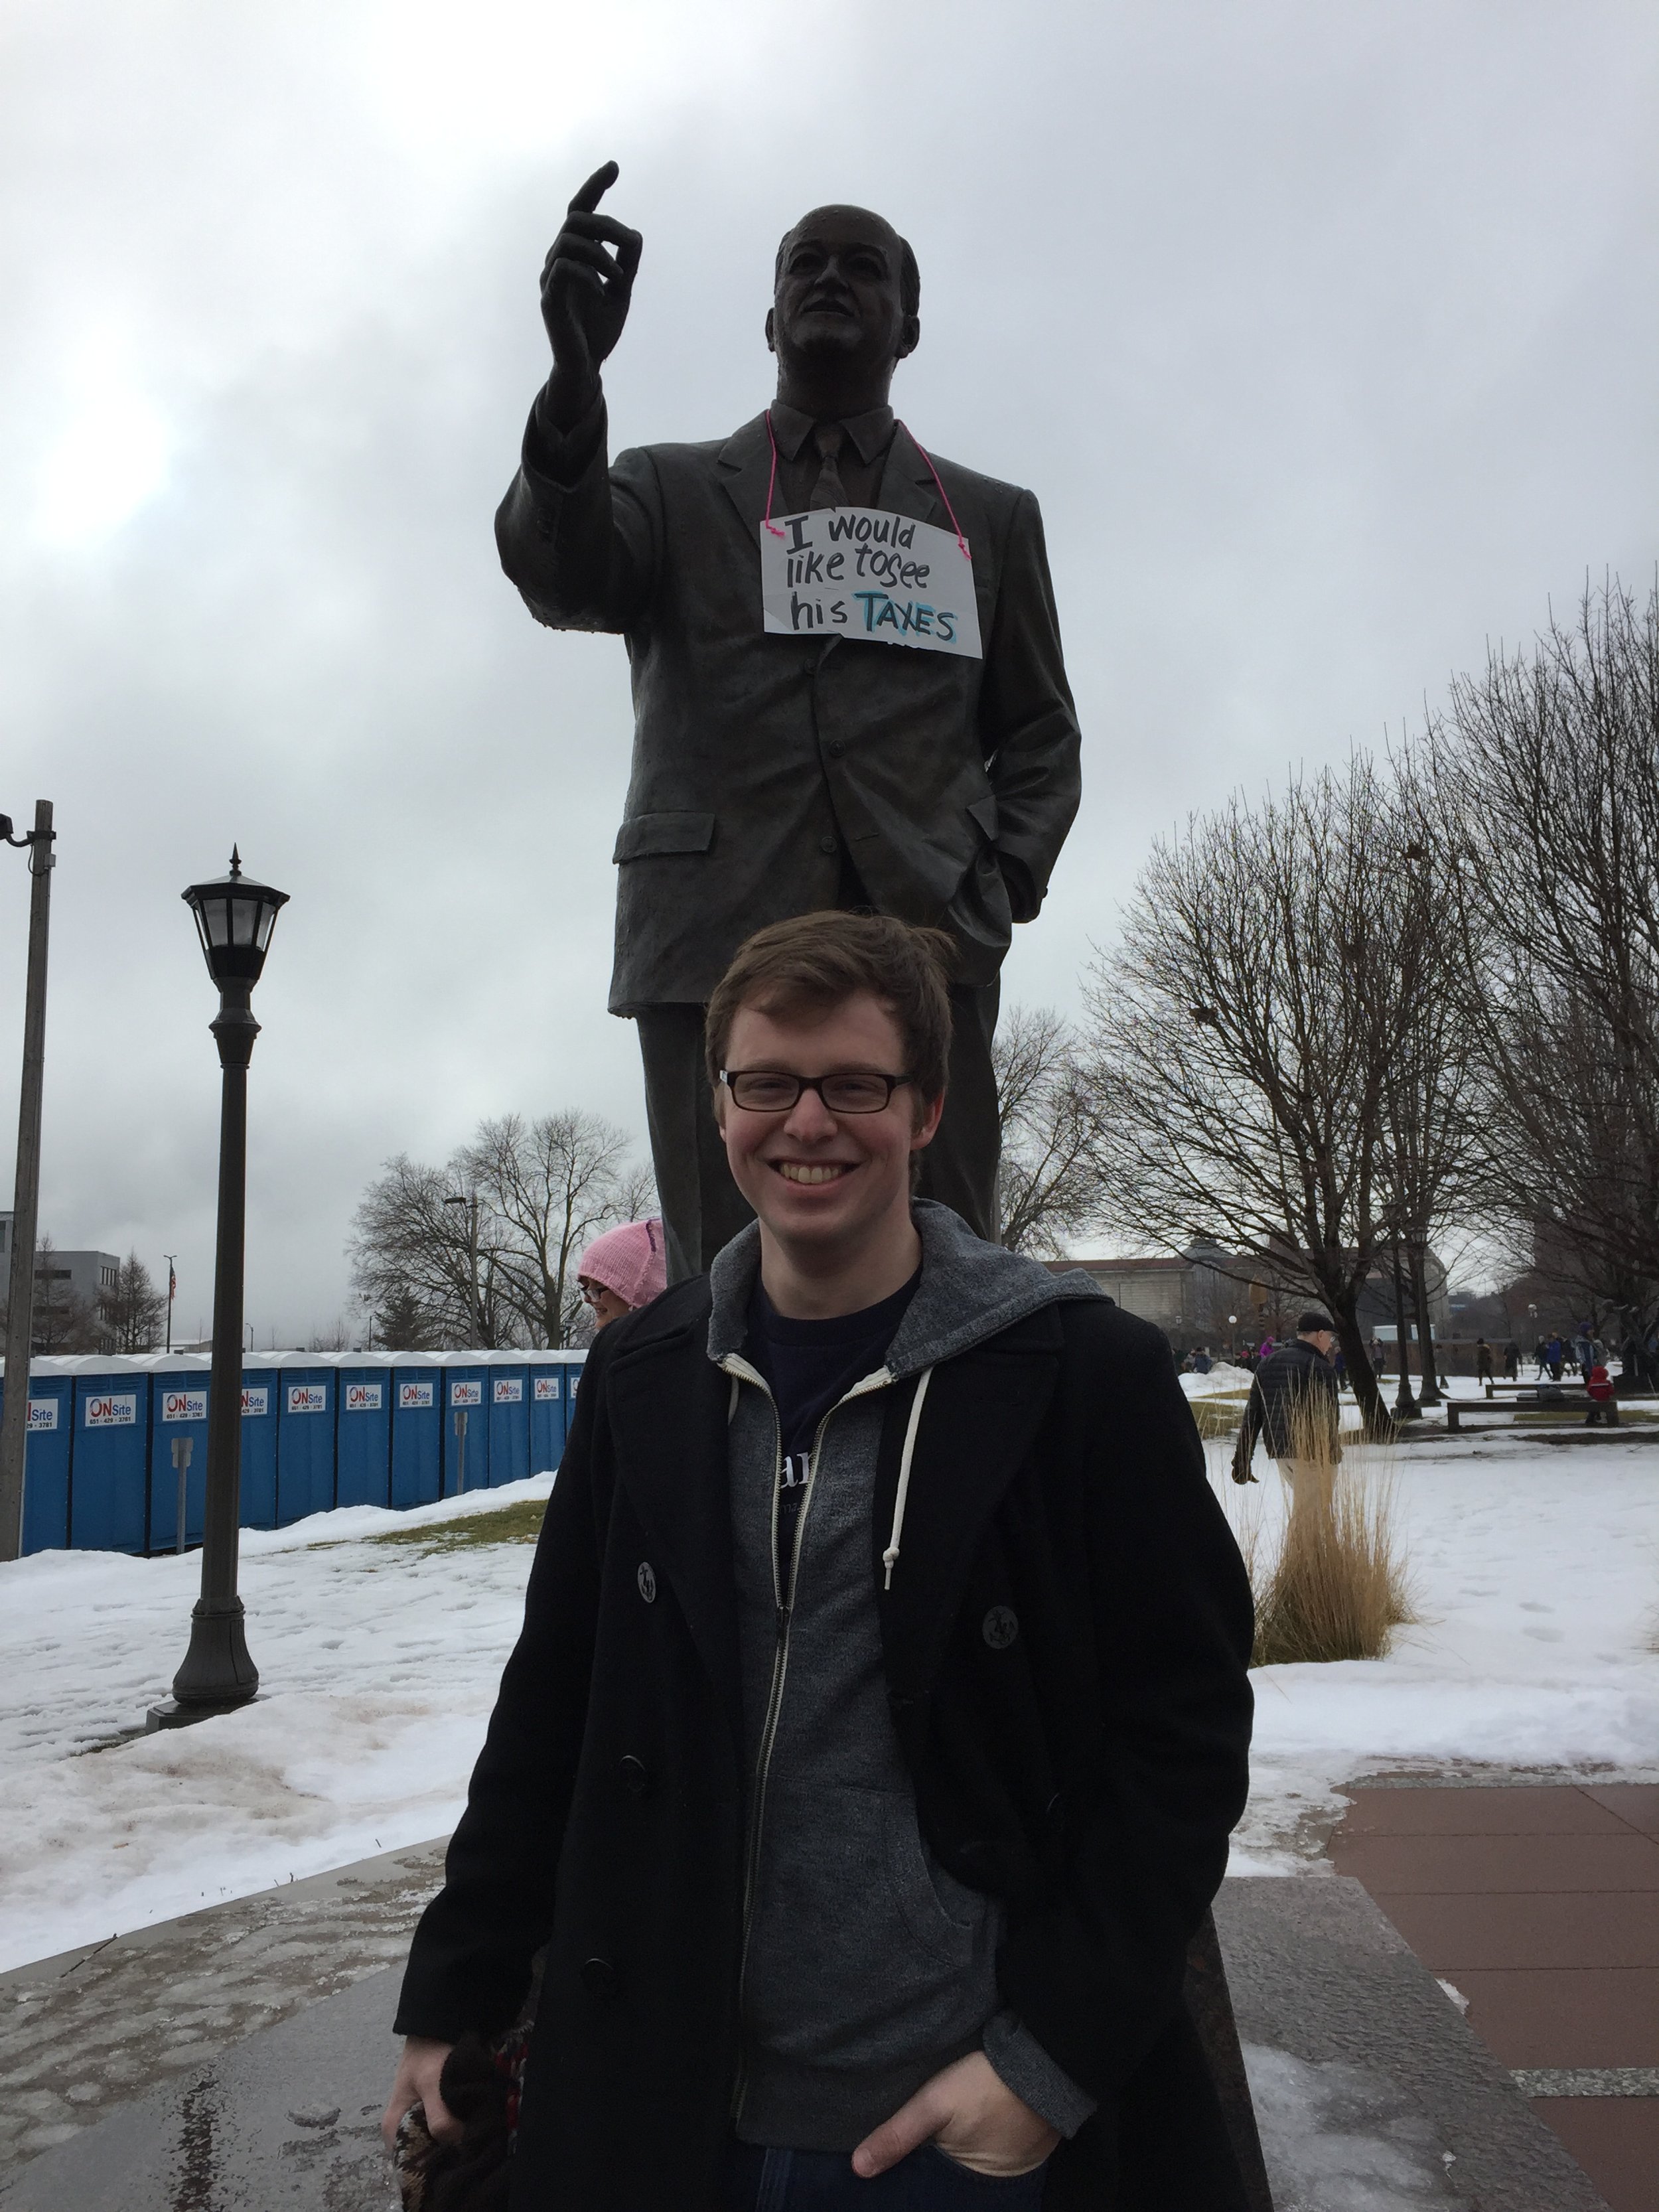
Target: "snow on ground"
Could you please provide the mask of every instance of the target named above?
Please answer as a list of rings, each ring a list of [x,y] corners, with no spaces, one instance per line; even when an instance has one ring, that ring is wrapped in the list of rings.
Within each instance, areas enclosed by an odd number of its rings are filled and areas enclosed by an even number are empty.
[[[446,1522],[550,1492],[550,1474],[405,1513],[358,1507],[316,1516],[276,1533],[243,1531],[240,1583],[262,1696],[242,1711],[179,1730],[118,1741],[167,1690],[184,1653],[200,1578],[199,1553],[143,1560],[112,1553],[49,1552],[0,1567],[0,1769],[10,1784],[0,1815],[0,1968],[447,1832],[459,1815],[504,1659],[517,1632],[532,1549],[517,1542],[443,1552],[365,1540],[385,1531]]]
[[[1189,1398],[1215,1395],[1232,1395],[1249,1390],[1253,1379],[1250,1370],[1223,1362],[1216,1362],[1206,1374],[1182,1372],[1179,1377],[1181,1386]]]
[[[513,1542],[440,1552],[368,1540],[385,1530],[444,1522],[549,1492],[548,1477],[403,1516],[354,1508],[272,1534],[245,1533],[241,1586],[263,1695],[252,1707],[185,1730],[128,1738],[182,1658],[200,1571],[197,1555],[143,1561],[103,1553],[45,1553],[0,1568],[0,1765],[11,1784],[0,1814],[0,1968],[447,1832],[459,1813],[503,1660],[517,1632],[531,1551]],[[1234,1849],[1235,1872],[1294,1872],[1318,1863],[1304,1829],[1336,1813],[1335,1783],[1396,1763],[1595,1764],[1646,1771],[1659,1757],[1659,1656],[1646,1648],[1659,1625],[1659,1449],[1650,1443],[1563,1447],[1489,1435],[1408,1446],[1395,1455],[1397,1509],[1423,1616],[1382,1662],[1259,1671],[1255,1791]],[[1207,1446],[1212,1477],[1230,1515],[1258,1513],[1268,1534],[1281,1505],[1269,1462],[1259,1490],[1231,1484],[1225,1440]]]
[[[1557,1445],[1486,1433],[1412,1444],[1389,1454],[1350,1447],[1349,1463],[1393,1486],[1395,1518],[1413,1585],[1417,1625],[1398,1629],[1386,1659],[1258,1669],[1251,1801],[1234,1840],[1231,1872],[1285,1874],[1320,1863],[1312,1832],[1341,1811],[1336,1783],[1399,1766],[1607,1766],[1659,1779],[1659,1475],[1656,1443]],[[1284,1511],[1284,1494],[1272,1462],[1257,1454],[1258,1488],[1230,1481],[1231,1443],[1206,1444],[1212,1480],[1237,1529],[1257,1516],[1269,1547]]]

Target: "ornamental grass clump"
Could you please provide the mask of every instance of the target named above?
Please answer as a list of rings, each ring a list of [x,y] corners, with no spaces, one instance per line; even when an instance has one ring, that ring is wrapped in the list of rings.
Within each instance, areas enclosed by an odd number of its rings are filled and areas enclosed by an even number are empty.
[[[1256,1590],[1257,1618],[1253,1665],[1379,1658],[1387,1652],[1394,1628],[1413,1620],[1407,1567],[1395,1522],[1393,1484],[1387,1464],[1364,1449],[1339,1459],[1316,1423],[1292,1416],[1294,1492],[1277,1553],[1251,1577]]]

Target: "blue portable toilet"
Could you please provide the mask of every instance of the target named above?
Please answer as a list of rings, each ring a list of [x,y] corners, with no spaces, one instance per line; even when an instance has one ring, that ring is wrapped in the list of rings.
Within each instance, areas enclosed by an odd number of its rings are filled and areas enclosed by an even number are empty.
[[[489,1387],[490,1406],[489,1439],[488,1481],[492,1487],[525,1479],[530,1474],[529,1409],[530,1371],[526,1364],[514,1363],[491,1365]]]
[[[150,1376],[142,1370],[101,1363],[75,1376],[70,1533],[72,1547],[143,1553],[147,1547]]]
[[[336,1372],[338,1393],[336,1504],[341,1507],[357,1504],[389,1505],[391,1492],[392,1372],[383,1364],[342,1365]]]
[[[21,1551],[25,1554],[46,1549],[65,1548],[69,1542],[70,1482],[73,1428],[73,1376],[56,1370],[58,1363],[47,1360],[33,1364],[28,1383],[29,1409],[26,1445]],[[4,1383],[0,1379],[0,1407],[4,1404]]]
[[[185,1475],[185,1545],[202,1540],[206,1491],[209,1363],[203,1359],[182,1367],[153,1370],[150,1379],[150,1507],[148,1548],[153,1554],[177,1548],[178,1476],[172,1451],[175,1439],[186,1437],[191,1442],[190,1464]]]
[[[487,1486],[489,1480],[489,1368],[484,1360],[443,1367],[442,1495],[448,1497]],[[454,1416],[464,1410],[467,1417],[464,1461]]]
[[[529,1472],[539,1474],[556,1470],[562,1456],[565,1431],[564,1369],[561,1362],[533,1360],[529,1369]]]
[[[276,1368],[244,1365],[242,1372],[239,1519],[241,1526],[272,1529],[276,1524],[276,1486],[278,1408],[281,1374]]]
[[[391,1504],[398,1510],[436,1501],[441,1495],[442,1470],[443,1374],[441,1366],[402,1362],[387,1370],[391,1401]]]
[[[284,1362],[277,1369],[278,1394],[276,1496],[276,1525],[284,1527],[314,1514],[332,1510],[335,1504],[337,1377],[332,1368],[307,1360],[290,1365]]]

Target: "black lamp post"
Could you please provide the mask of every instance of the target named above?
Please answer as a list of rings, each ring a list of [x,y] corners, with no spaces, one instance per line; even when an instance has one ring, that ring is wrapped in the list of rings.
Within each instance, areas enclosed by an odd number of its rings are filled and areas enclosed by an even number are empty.
[[[201,1595],[194,1609],[189,1648],[173,1684],[173,1698],[149,1709],[150,1729],[183,1725],[244,1704],[258,1692],[258,1674],[246,1646],[238,1576],[246,1143],[246,1072],[259,1026],[251,1012],[251,991],[260,975],[278,911],[289,895],[245,878],[234,848],[227,878],[191,886],[182,895],[194,914],[204,957],[220,994],[220,1011],[210,1028],[217,1043],[222,1073],[216,1244]]]

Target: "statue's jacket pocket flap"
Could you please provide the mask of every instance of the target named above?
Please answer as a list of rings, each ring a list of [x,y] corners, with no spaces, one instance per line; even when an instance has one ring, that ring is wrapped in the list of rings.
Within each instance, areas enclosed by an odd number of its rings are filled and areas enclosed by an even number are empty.
[[[645,857],[708,852],[714,840],[716,817],[711,812],[665,811],[640,814],[624,821],[619,829],[612,858],[618,864]]]

